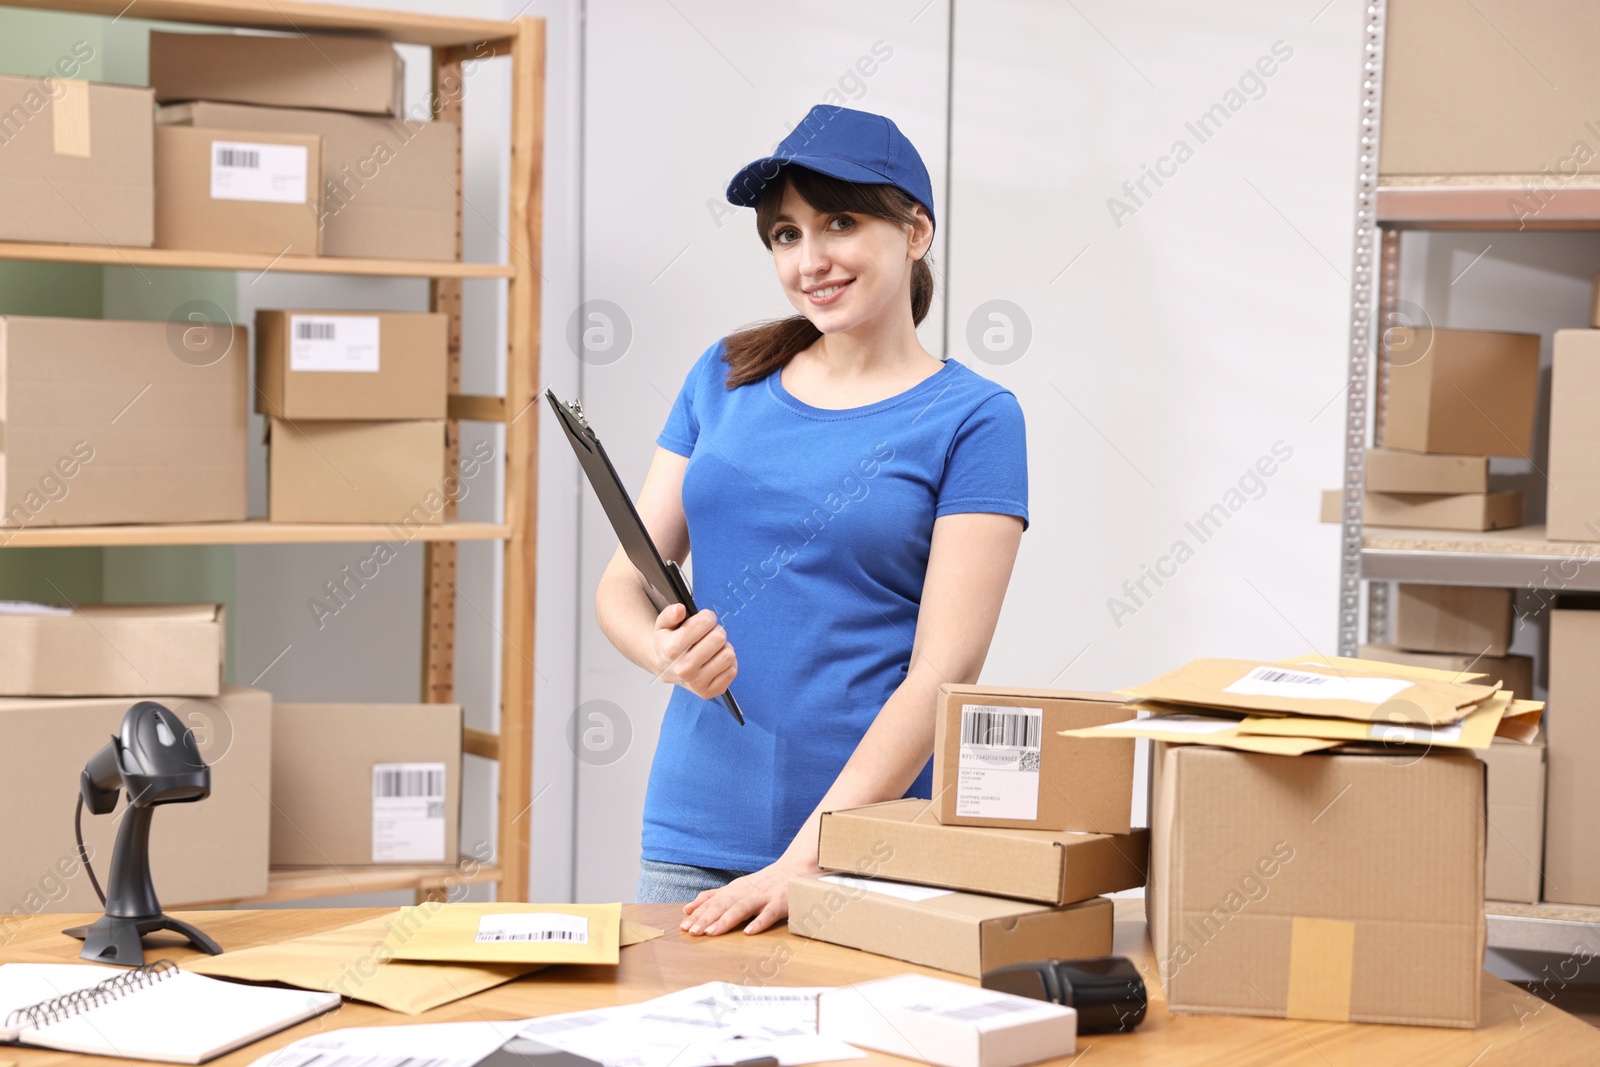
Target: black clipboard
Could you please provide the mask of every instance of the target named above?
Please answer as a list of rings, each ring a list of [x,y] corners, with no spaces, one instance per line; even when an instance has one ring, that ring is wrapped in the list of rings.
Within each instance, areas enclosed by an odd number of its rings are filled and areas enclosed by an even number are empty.
[[[545,395],[618,537],[627,556],[645,581],[652,601],[659,612],[672,603],[684,604],[687,618],[698,613],[689,584],[677,562],[663,560],[598,438],[590,426],[578,402],[561,402],[548,387]],[[719,699],[741,726],[745,723],[744,715],[731,691],[725,691]]]

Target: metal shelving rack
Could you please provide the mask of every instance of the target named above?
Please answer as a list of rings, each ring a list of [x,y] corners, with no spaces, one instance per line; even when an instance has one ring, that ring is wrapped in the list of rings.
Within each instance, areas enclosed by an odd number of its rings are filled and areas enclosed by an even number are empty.
[[[1530,229],[1549,231],[1600,230],[1600,182],[1575,182],[1554,190],[1536,218],[1521,222],[1507,213],[1507,201],[1521,192],[1520,184],[1501,178],[1444,177],[1380,181],[1378,167],[1387,0],[1370,0],[1365,26],[1356,226],[1352,281],[1341,538],[1339,655],[1355,657],[1359,645],[1363,582],[1366,586],[1367,641],[1384,642],[1389,632],[1388,581],[1537,589],[1551,583],[1564,591],[1600,591],[1600,544],[1550,542],[1539,525],[1479,533],[1418,529],[1362,529],[1365,449],[1382,446],[1387,382],[1386,329],[1401,324],[1399,285],[1401,234],[1408,230],[1495,231]],[[1491,948],[1571,952],[1578,943],[1600,948],[1600,908],[1491,902],[1486,905]]]
[[[444,105],[436,117],[461,124],[462,101],[463,62],[505,56],[511,60],[509,231],[504,263],[424,262],[240,254],[0,242],[0,259],[192,269],[427,278],[430,310],[448,315],[450,389],[446,473],[458,460],[460,419],[504,423],[504,517],[497,523],[458,521],[452,500],[443,523],[417,532],[425,550],[424,642],[420,700],[454,703],[454,637],[457,542],[491,540],[503,543],[501,702],[498,733],[468,728],[463,731],[463,752],[499,762],[495,863],[464,859],[458,866],[273,869],[265,896],[230,903],[310,899],[387,890],[412,890],[418,900],[441,899],[455,884],[496,883],[500,900],[526,900],[531,842],[526,815],[531,805],[538,414],[537,393],[540,323],[545,20],[526,16],[510,21],[454,18],[281,0],[138,0],[136,18],[248,29],[358,34],[431,48],[432,87]],[[35,527],[15,531],[6,547],[369,542],[392,536],[382,525],[249,522],[91,527]],[[506,396],[460,395],[462,284],[466,278],[507,280]],[[4,6],[119,18],[132,6],[125,0],[3,0]],[[461,256],[461,159],[457,154],[457,258]]]

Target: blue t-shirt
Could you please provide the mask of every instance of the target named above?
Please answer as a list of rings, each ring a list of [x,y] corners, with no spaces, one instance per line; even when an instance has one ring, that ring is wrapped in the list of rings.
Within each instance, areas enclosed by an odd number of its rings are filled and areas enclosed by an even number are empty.
[[[656,443],[689,459],[682,493],[691,547],[696,606],[715,610],[736,652],[739,672],[731,687],[748,720],[741,728],[722,705],[675,686],[669,699],[650,776],[644,814],[643,856],[650,860],[738,870],[756,870],[776,861],[836,778],[878,712],[907,674],[936,516],[983,511],[1028,518],[1023,412],[1013,394],[953,360],[909,390],[874,404],[836,411],[809,406],[786,392],[778,373],[729,391],[721,340],[693,365]],[[930,796],[931,760],[907,795]]]

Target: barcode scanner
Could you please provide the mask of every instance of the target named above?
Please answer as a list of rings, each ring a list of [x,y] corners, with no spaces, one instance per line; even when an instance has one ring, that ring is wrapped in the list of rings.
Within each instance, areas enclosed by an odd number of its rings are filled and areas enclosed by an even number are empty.
[[[93,924],[62,931],[85,942],[81,957],[95,962],[136,967],[144,964],[142,935],[162,929],[180,933],[199,950],[215,955],[222,951],[219,945],[194,926],[164,915],[155,892],[149,865],[149,833],[155,805],[196,802],[210,795],[211,771],[201,755],[192,732],[170,709],[153,701],[139,701],[126,712],[119,733],[89,759],[81,775],[75,823],[78,851],[93,888],[105,906],[105,914]],[[123,790],[128,794],[127,808],[115,841],[105,893],[96,879],[82,838],[81,819],[85,805],[95,815],[112,813]]]
[[[1073,1008],[1078,1012],[1078,1033],[1133,1031],[1144,1020],[1147,1006],[1145,985],[1135,966],[1126,957],[1106,956],[1076,960],[1039,960],[1005,966],[984,972],[981,982],[983,988],[1049,1001]]]

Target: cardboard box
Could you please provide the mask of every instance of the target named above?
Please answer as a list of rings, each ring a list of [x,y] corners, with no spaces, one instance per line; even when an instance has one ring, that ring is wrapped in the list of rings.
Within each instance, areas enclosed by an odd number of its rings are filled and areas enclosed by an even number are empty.
[[[271,825],[271,855],[273,865],[455,864],[458,858],[462,715],[458,705],[432,704],[395,705],[334,703],[330,704],[277,704],[273,722],[273,813]]]
[[[819,866],[826,869],[925,885],[1060,905],[1143,885],[1150,842],[1148,832],[1141,829],[1126,835],[1116,835],[940,825],[927,800],[906,799],[823,813],[819,836]]]
[[[169,323],[16,317],[0,317],[0,419],[5,434],[0,453],[0,527],[118,523],[168,523],[243,520],[246,516],[246,395],[247,331],[242,327],[193,327],[176,331]]]
[[[1480,755],[1487,768],[1487,833],[1485,871],[1486,899],[1534,904],[1541,901],[1541,877],[1543,853],[1546,774],[1546,744],[1542,735],[1533,745],[1498,739]]]
[[[444,521],[445,426],[442,420],[383,422],[339,421],[297,422],[270,418],[269,423],[269,521],[280,522],[431,524]]]
[[[1395,527],[1481,531],[1521,526],[1524,520],[1524,498],[1521,491],[1501,491],[1484,494],[1436,495],[1428,494],[1399,494],[1367,492],[1364,497],[1364,524],[1373,527]]]
[[[1394,611],[1393,642],[1398,648],[1414,652],[1454,653],[1475,656],[1506,656],[1512,635],[1513,590],[1506,588],[1398,583]]]
[[[404,64],[397,50],[385,39],[298,33],[284,36],[150,32],[149,39],[149,80],[158,102],[212,100],[280,107],[295,107],[383,115],[399,115],[403,100]]]
[[[1365,488],[1369,491],[1387,493],[1454,494],[1480,494],[1489,492],[1489,462],[1486,456],[1433,455],[1374,448],[1366,453]]]
[[[157,114],[157,123],[242,130],[257,130],[319,135],[322,139],[322,254],[330,256],[457,261],[460,221],[455,190],[460,187],[460,129],[454,124],[351,115],[337,112],[198,102],[164,107]]]
[[[440,314],[371,313],[266,310],[256,312],[256,411],[289,420],[445,419],[447,411],[448,373],[448,317]]]
[[[1600,408],[1600,330],[1560,330],[1554,334],[1548,459],[1547,536],[1552,540],[1600,542],[1600,422],[1594,415]]]
[[[824,990],[817,998],[818,1035],[942,1067],[1015,1067],[1074,1054],[1078,1021],[1075,1010],[1051,1003],[913,974],[908,974]]]
[[[1135,713],[1124,697],[1114,694],[954,684],[940,686],[936,725],[932,788],[939,822],[949,825],[988,826],[1127,834],[1131,827],[1134,740],[1130,739],[1086,739],[1059,736],[1059,731],[1134,719]]]
[[[791,878],[789,885],[789,930],[798,935],[976,978],[992,968],[1043,958],[1086,958],[1110,954],[1114,923],[1112,901],[1103,897],[1059,907],[839,874]]]
[[[86,762],[118,732],[131,700],[121,697],[92,699],[0,698],[0,855],[0,945],[11,939],[19,917],[47,912],[100,912],[102,908],[78,860],[73,828],[79,778]],[[193,730],[199,750],[211,768],[211,795],[197,802],[164,805],[154,815],[150,836],[152,876],[159,899],[165,908],[262,896],[267,891],[271,764],[272,701],[268,692],[227,685],[218,697],[196,699],[155,695],[147,697],[168,707]],[[94,870],[103,887],[111,868],[113,844],[127,802],[124,796],[114,816],[83,815],[84,836]]]
[[[1600,611],[1559,607],[1549,615],[1548,709],[1546,719],[1548,746],[1543,899],[1553,903],[1600,905],[1600,836],[1595,829],[1595,768],[1600,759],[1600,658],[1593,653],[1600,644]]]
[[[1600,10],[1585,0],[1541,0],[1536,18],[1510,26],[1505,18],[1516,8],[1490,9],[1469,0],[1410,0],[1389,10],[1384,28],[1383,101],[1379,162],[1382,175],[1515,175],[1519,189],[1528,175],[1541,175],[1539,188],[1560,187],[1579,171],[1594,172],[1597,134],[1590,124],[1600,112],[1600,87],[1583,76],[1594,58],[1587,45],[1600,35]],[[1506,198],[1507,220],[1519,220],[1518,209],[1536,218],[1540,197],[1526,193]]]
[[[174,604],[80,605],[75,608],[36,605],[0,608],[0,696],[136,696],[153,691],[195,697],[216,697],[220,691],[226,648],[223,604]]]
[[[1526,457],[1532,455],[1534,419],[1538,393],[1540,336],[1535,334],[1432,328],[1396,327],[1389,357],[1387,402],[1383,441],[1387,449],[1439,454]]]
[[[73,80],[0,76],[0,204],[0,240],[149,248],[154,236],[152,97],[149,89],[95,84]]]
[[[166,249],[313,256],[321,252],[321,138],[311,135],[159,125],[155,130],[155,246]]]
[[[1278,756],[1238,752],[1208,746],[1155,744],[1152,757],[1152,855],[1146,901],[1153,947],[1171,1011],[1461,1027],[1477,1026],[1486,935],[1484,912],[1484,764],[1463,753]]]
[[[1483,674],[1487,682],[1499,682],[1501,688],[1510,690],[1518,699],[1533,699],[1533,658],[1525,655],[1492,656],[1472,654],[1417,652],[1402,649],[1393,644],[1361,644],[1358,658],[1462,673]]]

